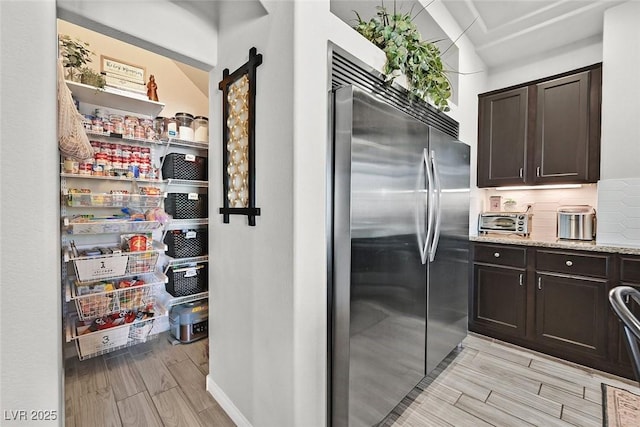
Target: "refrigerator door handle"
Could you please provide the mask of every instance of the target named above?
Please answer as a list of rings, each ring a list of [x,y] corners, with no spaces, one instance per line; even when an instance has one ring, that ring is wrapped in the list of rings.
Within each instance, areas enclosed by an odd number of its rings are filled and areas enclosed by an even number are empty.
[[[421,256],[422,264],[426,264],[428,257],[428,250],[433,230],[434,216],[434,211],[431,196],[434,182],[429,154],[428,150],[424,147],[423,152],[422,161],[424,165],[427,179],[427,189],[426,187],[427,195],[426,199],[427,221],[427,230],[424,245],[421,249]]]
[[[429,262],[434,262],[440,235],[441,215],[441,182],[436,159],[435,152],[431,150],[431,164],[432,164],[435,187],[433,191],[435,203],[432,210],[435,210],[435,229],[429,252]]]

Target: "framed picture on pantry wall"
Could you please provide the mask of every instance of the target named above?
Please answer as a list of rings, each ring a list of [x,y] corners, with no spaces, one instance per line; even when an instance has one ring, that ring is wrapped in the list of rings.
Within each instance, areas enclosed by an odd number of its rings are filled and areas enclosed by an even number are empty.
[[[101,72],[109,76],[116,77],[136,83],[144,85],[146,82],[146,68],[144,67],[124,62],[107,56],[101,55]]]

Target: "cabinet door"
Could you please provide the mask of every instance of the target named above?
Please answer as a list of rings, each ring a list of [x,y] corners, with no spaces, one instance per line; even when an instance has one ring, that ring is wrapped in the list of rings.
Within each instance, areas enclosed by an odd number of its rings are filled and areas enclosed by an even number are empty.
[[[500,267],[481,264],[474,264],[473,309],[472,322],[479,326],[485,327],[495,331],[514,336],[524,336],[525,332],[526,312],[526,275],[524,269]]]
[[[579,183],[588,181],[589,143],[589,71],[537,84],[537,104],[535,142],[535,160],[534,183]]]
[[[631,286],[640,291],[640,257],[624,256],[620,256],[620,277],[621,281],[618,285]],[[626,367],[633,378],[633,373],[630,359],[622,325],[618,319],[617,315],[611,309],[611,314],[614,318],[615,330],[617,338],[617,351],[618,357],[616,361]],[[640,319],[640,306],[634,303],[628,304],[634,315]]]
[[[630,358],[625,336],[622,325],[615,314],[613,314],[616,320],[617,346],[618,357],[617,362],[627,368],[632,376],[632,369],[631,358]],[[637,318],[640,318],[640,305],[633,303],[627,303],[631,311]],[[624,283],[624,282],[619,285],[631,286],[640,291],[640,285],[636,284]]]
[[[528,87],[523,87],[479,98],[479,130],[478,153],[478,187],[489,187],[509,185],[523,185],[527,174],[526,165],[526,156],[528,96]]]
[[[584,355],[602,356],[606,354],[607,307],[606,280],[601,280],[537,273],[536,278],[536,338],[538,342],[552,348],[556,354],[562,356],[567,352],[578,353]]]

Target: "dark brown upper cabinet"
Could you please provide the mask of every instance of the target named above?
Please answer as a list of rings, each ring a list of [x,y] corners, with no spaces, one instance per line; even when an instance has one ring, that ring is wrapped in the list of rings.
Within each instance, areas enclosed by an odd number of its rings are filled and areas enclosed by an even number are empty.
[[[555,76],[479,95],[478,182],[478,187],[492,187],[512,185],[559,184],[572,183],[594,183],[599,179],[600,159],[601,67],[601,63],[592,66]]]

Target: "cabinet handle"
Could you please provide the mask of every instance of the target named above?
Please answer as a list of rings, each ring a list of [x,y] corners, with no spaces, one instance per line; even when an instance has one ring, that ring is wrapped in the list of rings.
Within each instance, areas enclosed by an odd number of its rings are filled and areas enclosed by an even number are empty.
[[[494,255],[494,257],[498,258],[500,257],[500,253],[499,252],[495,252]]]
[[[541,279],[541,277],[538,277],[538,289],[541,290],[542,290]]]
[[[539,165],[536,170],[536,176],[539,177],[540,177],[540,169],[541,169]]]
[[[523,286],[523,275],[521,272],[519,275],[519,285],[522,286]]]
[[[567,260],[566,263],[567,266],[571,267],[573,264],[573,262],[569,260]]]
[[[519,171],[519,177],[522,178],[523,178],[523,168],[520,168]]]

